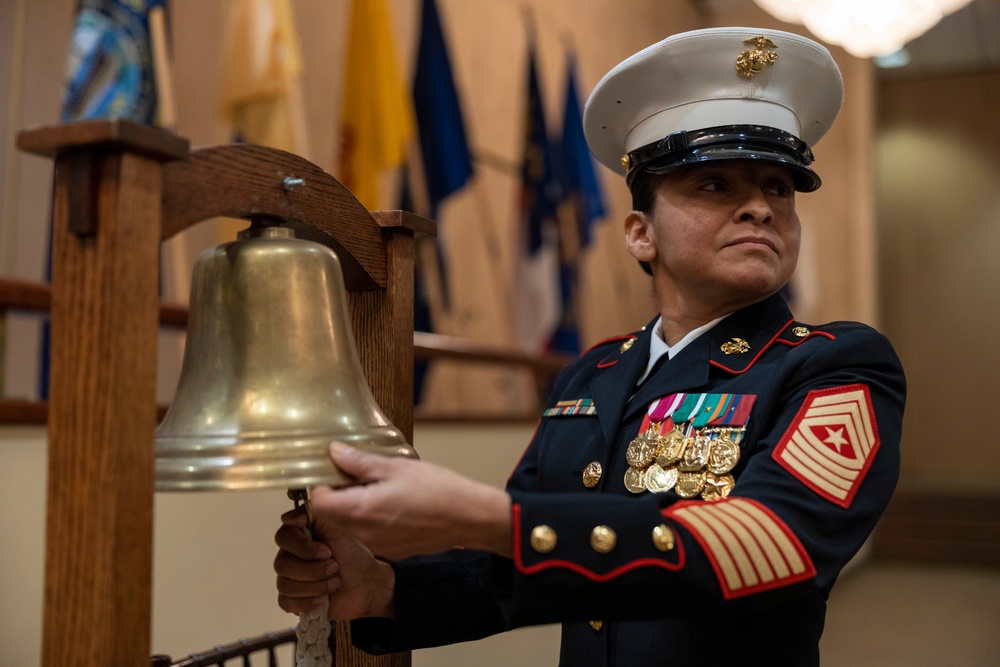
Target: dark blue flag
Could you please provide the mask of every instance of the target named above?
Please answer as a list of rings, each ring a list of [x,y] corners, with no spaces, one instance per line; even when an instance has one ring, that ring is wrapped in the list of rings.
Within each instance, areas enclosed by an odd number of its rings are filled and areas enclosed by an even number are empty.
[[[606,214],[593,159],[584,135],[581,109],[576,81],[575,59],[571,54],[567,60],[567,74],[561,143],[557,164],[564,197],[560,214],[560,259],[559,276],[561,307],[559,323],[549,344],[549,351],[575,355],[582,351],[577,312],[581,251],[591,243],[593,223]]]
[[[516,328],[519,345],[527,352],[539,354],[547,349],[560,318],[559,271],[559,241],[556,215],[562,192],[554,161],[554,152],[548,135],[533,41],[529,42],[528,67],[528,86],[525,113],[525,127],[520,210],[522,229],[522,239],[519,251],[519,264],[514,296]]]
[[[591,230],[594,223],[605,215],[606,211],[593,157],[589,149],[584,133],[582,115],[576,79],[576,64],[574,56],[569,56],[567,68],[566,96],[564,110],[562,144],[565,168],[566,188],[568,195],[577,199],[576,205],[579,222],[579,240],[582,247],[588,246],[591,240]]]
[[[431,217],[436,217],[438,206],[442,200],[465,185],[473,172],[472,160],[467,143],[463,118],[454,82],[448,53],[434,0],[423,0],[421,29],[414,83],[414,104],[424,165],[424,172]]]
[[[525,130],[525,145],[522,166],[522,212],[527,229],[527,251],[529,255],[536,253],[543,246],[545,225],[555,225],[556,211],[563,194],[554,162],[553,149],[548,136],[540,86],[537,70],[535,50],[533,43],[529,50],[527,115]]]
[[[468,147],[463,118],[442,27],[434,0],[422,0],[421,28],[413,88],[414,108],[422,157],[429,217],[436,219],[441,201],[465,186],[473,173],[472,157]],[[448,310],[451,302],[446,258],[441,241],[443,229],[439,226],[438,235],[433,241],[424,240],[420,243],[433,243],[435,266],[425,267],[425,257],[418,251],[415,264],[414,287],[415,308],[414,325],[417,331],[433,331],[433,321],[425,271],[435,271],[441,289],[440,306]],[[420,404],[428,366],[427,362],[418,360],[415,364],[414,401]],[[404,209],[412,210],[411,183],[404,179]]]

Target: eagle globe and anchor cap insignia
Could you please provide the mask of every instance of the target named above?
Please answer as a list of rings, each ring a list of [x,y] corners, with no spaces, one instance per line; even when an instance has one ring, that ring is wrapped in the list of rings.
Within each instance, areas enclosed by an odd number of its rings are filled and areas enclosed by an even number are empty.
[[[779,54],[768,49],[778,49],[777,45],[769,39],[761,35],[744,40],[743,44],[754,45],[754,49],[747,49],[740,53],[736,61],[736,68],[739,75],[745,78],[751,79],[777,60]]]

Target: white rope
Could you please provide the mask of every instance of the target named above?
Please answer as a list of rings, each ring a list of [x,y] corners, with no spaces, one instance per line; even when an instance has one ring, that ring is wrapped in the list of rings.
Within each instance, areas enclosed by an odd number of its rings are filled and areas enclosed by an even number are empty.
[[[296,667],[333,667],[333,657],[329,648],[329,638],[331,627],[328,617],[329,602],[327,598],[319,608],[299,616],[299,622],[296,628],[297,641],[296,654]]]
[[[318,609],[299,615],[299,621],[296,627],[297,644],[296,649],[296,667],[333,667],[333,657],[329,647],[329,638],[331,630],[331,625],[329,619],[329,598],[327,597]],[[295,501],[297,507],[301,501],[306,510],[309,523],[311,527],[313,519],[309,504],[308,495],[305,490],[289,490],[289,497]],[[311,540],[312,534],[309,528],[305,528],[304,531]]]

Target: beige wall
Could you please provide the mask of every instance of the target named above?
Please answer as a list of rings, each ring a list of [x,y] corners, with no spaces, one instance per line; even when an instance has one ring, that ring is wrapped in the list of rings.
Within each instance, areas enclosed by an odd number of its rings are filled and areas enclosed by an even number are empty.
[[[995,334],[1000,328],[1000,187],[1000,125],[997,114],[1000,91],[1000,71],[957,76],[888,82],[881,85],[877,157],[881,299],[885,329],[894,342],[907,372],[909,392],[905,422],[904,479],[943,491],[986,485],[997,491],[1000,484],[1000,448],[984,427],[993,415],[1000,395],[1000,353]]]

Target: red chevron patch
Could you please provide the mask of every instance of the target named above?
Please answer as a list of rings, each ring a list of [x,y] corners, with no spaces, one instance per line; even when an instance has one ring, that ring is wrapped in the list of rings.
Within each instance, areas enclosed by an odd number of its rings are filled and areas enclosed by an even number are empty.
[[[800,410],[772,454],[774,459],[800,481],[827,500],[845,508],[849,507],[864,477],[879,446],[878,430],[868,388],[863,383],[809,392]]]

